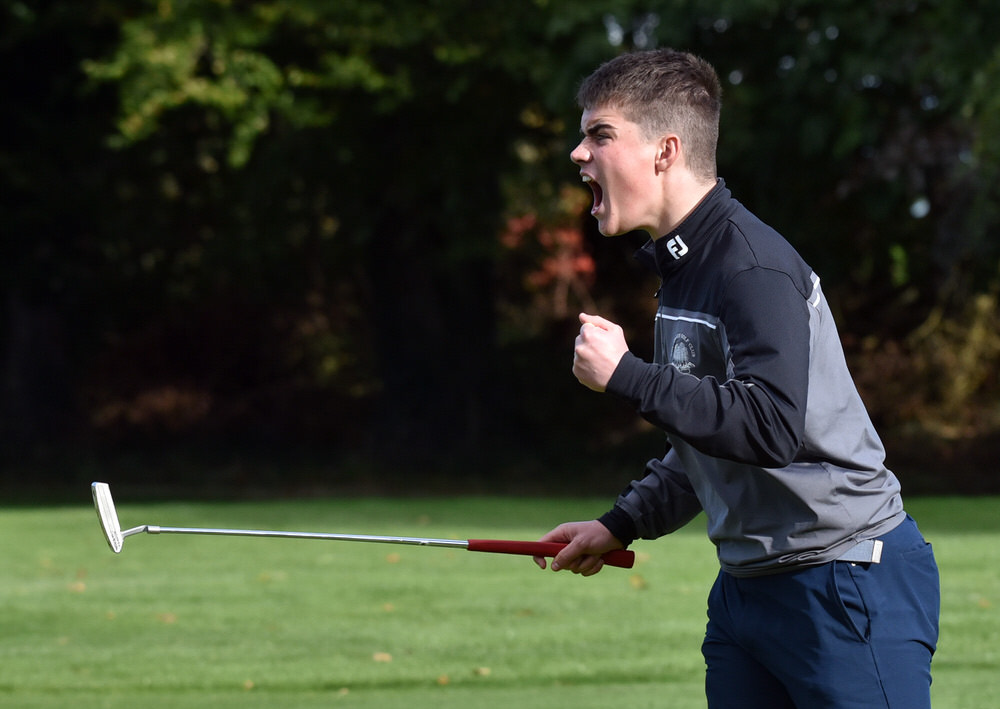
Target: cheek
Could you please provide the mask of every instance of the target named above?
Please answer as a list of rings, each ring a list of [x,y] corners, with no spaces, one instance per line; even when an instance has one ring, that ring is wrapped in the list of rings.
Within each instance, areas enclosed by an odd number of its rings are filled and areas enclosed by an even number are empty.
[[[653,162],[648,157],[644,151],[638,150],[619,153],[612,157],[611,163],[614,168],[606,172],[604,184],[606,198],[612,199],[621,206],[640,200],[650,189],[656,178]]]
[[[635,192],[643,194],[658,189],[660,182],[653,160],[637,160],[631,167],[629,174],[630,178],[629,185]]]
[[[616,183],[617,188],[615,191],[618,202],[623,204],[632,205],[642,200],[642,196],[649,188],[648,181],[642,176],[633,172],[620,174]]]

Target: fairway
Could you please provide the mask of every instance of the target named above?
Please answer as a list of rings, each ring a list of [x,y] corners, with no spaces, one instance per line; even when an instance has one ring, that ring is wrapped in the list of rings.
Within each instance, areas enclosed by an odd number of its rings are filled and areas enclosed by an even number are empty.
[[[700,639],[705,623],[705,596],[718,568],[700,520],[667,539],[633,545],[639,556],[634,570],[608,568],[592,579],[539,571],[528,558],[456,550],[323,541],[140,535],[127,540],[121,555],[112,554],[103,538],[86,489],[82,489],[78,506],[0,509],[4,570],[0,586],[0,706],[30,709],[45,707],[361,707],[508,708],[704,707]],[[252,528],[447,538],[535,539],[559,521],[597,516],[609,500],[487,499],[341,499],[247,503],[133,503],[120,491],[115,497],[123,528],[139,524]],[[1000,498],[910,499],[908,507],[936,549],[943,585],[942,639],[934,664],[935,709],[994,709],[1000,679]]]

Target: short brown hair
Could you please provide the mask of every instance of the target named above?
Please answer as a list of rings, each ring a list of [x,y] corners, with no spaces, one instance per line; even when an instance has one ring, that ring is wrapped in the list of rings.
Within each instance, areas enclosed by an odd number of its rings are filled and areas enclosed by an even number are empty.
[[[706,61],[689,53],[668,49],[659,49],[620,55],[602,65],[583,81],[577,95],[578,104],[584,110],[602,107],[619,109],[626,118],[640,126],[648,139],[673,132],[679,135],[685,147],[688,167],[699,177],[715,179],[716,175],[716,155],[721,107],[721,86],[714,68]]]

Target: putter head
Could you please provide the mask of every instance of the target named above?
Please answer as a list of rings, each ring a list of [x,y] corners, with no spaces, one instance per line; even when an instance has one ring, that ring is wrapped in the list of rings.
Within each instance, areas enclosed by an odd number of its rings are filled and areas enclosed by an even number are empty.
[[[108,483],[92,482],[92,494],[96,511],[105,537],[110,547],[114,553],[121,553],[124,539]]]

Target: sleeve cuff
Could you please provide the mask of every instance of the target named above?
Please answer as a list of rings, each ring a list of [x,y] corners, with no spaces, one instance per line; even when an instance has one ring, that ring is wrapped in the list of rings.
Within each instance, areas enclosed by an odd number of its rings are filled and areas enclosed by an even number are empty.
[[[600,517],[598,521],[605,526],[612,535],[622,543],[623,547],[627,548],[637,537],[636,528],[635,524],[631,517],[623,510],[616,506]]]
[[[605,388],[607,392],[628,399],[632,399],[632,391],[634,387],[638,369],[645,363],[628,350],[620,360]]]

